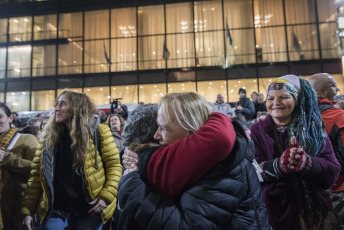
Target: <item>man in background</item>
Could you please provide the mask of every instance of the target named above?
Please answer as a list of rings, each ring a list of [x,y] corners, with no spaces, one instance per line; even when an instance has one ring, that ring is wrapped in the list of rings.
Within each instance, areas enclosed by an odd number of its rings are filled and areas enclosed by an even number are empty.
[[[226,115],[230,117],[230,118],[234,116],[235,110],[231,108],[230,104],[224,102],[224,96],[222,94],[218,94],[217,97],[217,99],[215,103],[210,103],[210,105],[213,113],[214,112],[218,112]]]
[[[332,193],[331,197],[332,201],[332,205],[334,210],[338,216],[338,229],[344,229],[344,167],[344,145],[343,147],[344,139],[344,111],[340,109],[333,106],[336,102],[334,98],[339,90],[339,88],[337,87],[335,79],[328,73],[319,73],[311,76],[308,81],[312,86],[317,93],[319,108],[322,117],[325,124],[325,128],[326,132],[329,136],[336,156],[338,160],[341,165],[341,172],[335,185],[332,189]]]

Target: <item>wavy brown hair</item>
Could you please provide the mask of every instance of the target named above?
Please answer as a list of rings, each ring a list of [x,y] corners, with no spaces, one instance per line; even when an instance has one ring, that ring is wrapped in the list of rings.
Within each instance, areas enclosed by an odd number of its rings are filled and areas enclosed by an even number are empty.
[[[90,140],[93,136],[93,131],[96,121],[93,117],[95,110],[95,106],[89,97],[82,93],[78,93],[70,91],[63,91],[55,100],[55,105],[57,105],[58,100],[62,95],[67,94],[70,108],[71,117],[69,122],[71,127],[70,134],[72,141],[71,148],[74,152],[74,157],[73,168],[76,170],[77,174],[84,164],[85,156],[87,153],[90,146]],[[42,138],[45,142],[45,148],[49,148],[53,147],[58,144],[61,136],[67,128],[65,124],[56,122],[56,115],[54,111],[54,114],[51,116],[46,125],[43,133]]]

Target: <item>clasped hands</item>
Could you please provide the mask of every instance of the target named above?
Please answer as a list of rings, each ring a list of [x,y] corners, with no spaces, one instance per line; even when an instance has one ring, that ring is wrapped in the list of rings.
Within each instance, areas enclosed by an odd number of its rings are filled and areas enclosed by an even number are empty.
[[[130,148],[126,147],[124,151],[124,153],[122,157],[122,161],[124,168],[125,166],[125,170],[123,174],[124,175],[125,175],[133,171],[138,171],[138,157],[137,153],[134,152],[128,149]]]
[[[292,136],[290,142],[290,147],[285,151],[279,159],[278,166],[282,173],[285,174],[293,173],[302,171],[308,167],[311,160],[310,156],[306,153],[296,140],[295,136]]]

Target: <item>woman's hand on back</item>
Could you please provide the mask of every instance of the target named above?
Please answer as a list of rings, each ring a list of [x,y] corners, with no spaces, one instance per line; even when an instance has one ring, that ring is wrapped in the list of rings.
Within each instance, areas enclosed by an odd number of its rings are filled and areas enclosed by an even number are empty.
[[[122,161],[124,166],[126,170],[130,169],[130,171],[137,171],[138,169],[138,157],[137,153],[134,152],[128,149],[130,148],[126,147],[124,151],[124,153],[122,157]]]

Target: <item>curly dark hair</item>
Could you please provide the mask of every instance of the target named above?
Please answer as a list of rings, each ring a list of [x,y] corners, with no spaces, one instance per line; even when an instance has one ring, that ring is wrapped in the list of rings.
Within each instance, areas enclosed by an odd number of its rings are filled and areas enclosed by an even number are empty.
[[[140,106],[130,113],[123,130],[122,136],[124,140],[124,146],[129,146],[130,143],[135,142],[141,144],[151,142],[155,142],[154,135],[158,127],[156,120],[157,119],[158,107],[156,104],[145,104],[147,105]]]

